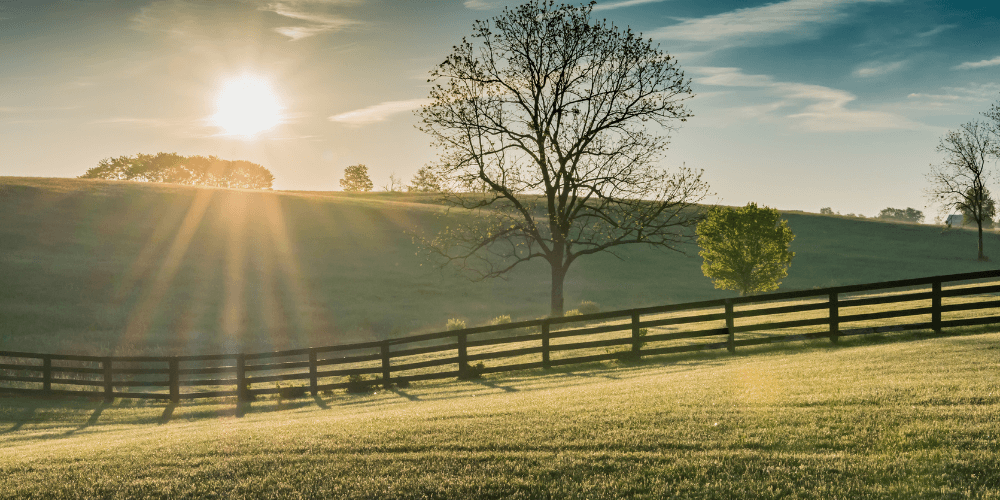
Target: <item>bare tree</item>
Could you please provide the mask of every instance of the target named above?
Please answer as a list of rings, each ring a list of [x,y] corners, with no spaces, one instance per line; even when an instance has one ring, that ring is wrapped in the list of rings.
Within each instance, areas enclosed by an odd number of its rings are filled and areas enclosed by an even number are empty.
[[[936,150],[946,156],[940,165],[932,165],[932,170],[927,176],[932,185],[927,194],[947,209],[956,209],[974,220],[978,228],[978,260],[983,261],[988,260],[983,249],[983,225],[987,218],[993,216],[989,212],[992,205],[987,186],[992,177],[987,170],[987,163],[996,157],[998,142],[988,125],[977,120],[962,125],[957,131],[949,131],[941,140]]]
[[[671,173],[656,167],[677,124],[692,116],[683,102],[693,94],[675,59],[636,34],[590,18],[594,2],[581,6],[557,5],[550,1],[535,0],[473,25],[472,41],[464,39],[432,73],[431,103],[418,110],[423,129],[442,151],[433,169],[443,185],[446,200],[454,206],[478,212],[423,243],[443,264],[456,263],[474,280],[503,276],[521,263],[542,258],[551,268],[551,315],[562,316],[564,307],[563,285],[568,269],[578,258],[633,243],[674,250],[694,240],[693,228],[702,215],[696,204],[709,194],[701,172],[683,167]]]

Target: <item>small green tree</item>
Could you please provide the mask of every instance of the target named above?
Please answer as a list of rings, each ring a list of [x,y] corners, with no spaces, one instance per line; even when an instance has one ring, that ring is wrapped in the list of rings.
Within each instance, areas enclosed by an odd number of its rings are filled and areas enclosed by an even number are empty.
[[[794,237],[785,220],[781,220],[777,210],[750,203],[743,208],[714,207],[710,209],[705,220],[697,225],[698,244],[702,250],[698,253],[705,259],[702,268],[705,275],[713,280],[715,288],[737,290],[743,295],[777,289],[781,279],[785,277],[794,253],[788,249]]]
[[[373,188],[373,184],[368,174],[367,167],[362,164],[347,167],[344,172],[344,178],[339,181],[341,187],[344,191],[359,192],[370,192]]]
[[[407,190],[411,192],[438,192],[442,191],[442,181],[438,175],[428,166],[424,166],[419,169],[414,176],[409,186],[407,186]]]
[[[977,195],[975,191],[970,189],[966,194],[966,198],[969,202],[958,207],[962,214],[962,226],[975,226],[977,222],[976,212],[975,208],[981,204],[982,208],[982,228],[991,230],[994,226],[994,219],[996,215],[995,203],[990,194],[989,190],[984,188],[982,192]],[[979,198],[984,198],[980,203]]]

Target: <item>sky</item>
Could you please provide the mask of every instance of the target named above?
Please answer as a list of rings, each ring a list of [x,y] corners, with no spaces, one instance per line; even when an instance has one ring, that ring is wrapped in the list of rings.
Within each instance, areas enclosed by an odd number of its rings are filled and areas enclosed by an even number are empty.
[[[0,0],[0,176],[77,177],[105,158],[163,151],[254,161],[274,172],[276,190],[337,190],[346,166],[365,163],[377,189],[387,184],[391,174],[407,183],[419,168],[436,160],[437,154],[412,111],[427,100],[429,72],[471,31],[474,20],[491,18],[518,2],[491,0],[389,1],[367,0],[118,1],[106,0],[44,1]],[[661,167],[687,166],[704,170],[717,204],[740,205],[752,202],[785,210],[819,211],[822,207],[871,217],[885,207],[924,209],[929,221],[939,212],[924,196],[930,165],[943,159],[934,149],[947,131],[979,117],[1000,95],[1000,2],[925,0],[788,0],[775,2],[722,0],[603,0],[596,3],[593,15],[642,33],[679,60],[696,96],[687,103],[694,115],[675,133]],[[252,135],[232,133],[234,116],[223,119],[224,96],[241,81],[265,88],[277,125]]]

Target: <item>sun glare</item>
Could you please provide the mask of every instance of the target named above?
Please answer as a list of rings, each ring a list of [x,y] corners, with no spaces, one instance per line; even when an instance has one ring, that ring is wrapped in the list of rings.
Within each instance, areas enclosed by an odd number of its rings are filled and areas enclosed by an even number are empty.
[[[280,122],[282,108],[269,85],[261,79],[249,76],[244,76],[229,81],[225,84],[217,99],[217,112],[213,117],[215,124],[222,128],[227,135],[236,135],[251,137],[258,133],[274,127]]]

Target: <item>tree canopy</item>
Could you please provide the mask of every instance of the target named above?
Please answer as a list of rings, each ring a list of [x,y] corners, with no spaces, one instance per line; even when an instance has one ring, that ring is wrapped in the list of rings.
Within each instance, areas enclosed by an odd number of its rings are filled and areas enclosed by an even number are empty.
[[[269,170],[258,164],[242,160],[223,160],[214,156],[193,156],[187,157],[172,153],[160,153],[154,154],[141,154],[107,158],[100,161],[97,167],[90,169],[79,178],[171,183],[245,189],[271,189],[275,177]]]
[[[591,17],[592,4],[575,6],[535,0],[514,8],[505,8],[499,17],[474,23],[471,39],[464,39],[432,72],[431,102],[417,111],[424,130],[442,152],[431,168],[435,179],[439,179],[447,201],[457,207],[478,210],[477,214],[422,242],[443,264],[452,263],[467,271],[471,279],[499,278],[520,264],[536,258],[548,262],[551,272],[551,315],[562,316],[564,307],[563,286],[567,270],[578,258],[630,244],[643,244],[672,250],[694,239],[693,228],[702,213],[694,205],[704,199],[708,189],[699,172],[685,167],[669,172],[657,167],[673,129],[692,115],[683,103],[693,94],[675,59],[639,35]]]
[[[880,211],[876,218],[884,220],[889,220],[905,222],[918,223],[922,222],[924,219],[924,215],[922,211],[911,208],[901,209],[888,207]]]
[[[339,181],[341,187],[344,191],[355,192],[368,192],[372,190],[374,186],[368,174],[367,167],[362,164],[346,167],[344,173],[344,178]]]
[[[741,295],[776,290],[780,284],[780,280],[786,276],[794,253],[788,249],[794,235],[777,210],[750,203],[742,208],[714,207],[710,209],[705,220],[697,225],[698,243],[701,248],[700,255],[704,260],[702,267],[703,273],[713,281],[715,288],[739,291]]]

